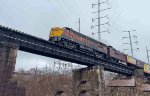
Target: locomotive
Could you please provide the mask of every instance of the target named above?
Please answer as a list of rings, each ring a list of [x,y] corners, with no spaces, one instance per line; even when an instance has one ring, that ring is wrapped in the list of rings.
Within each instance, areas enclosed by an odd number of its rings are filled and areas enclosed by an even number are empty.
[[[66,47],[76,50],[84,52],[87,54],[93,55],[100,59],[107,60],[113,63],[120,64],[130,65],[135,66],[139,68],[144,68],[144,66],[146,63],[137,59],[123,53],[117,50],[111,46],[109,46],[103,43],[91,38],[80,33],[70,28],[66,27],[61,28],[59,27],[58,27],[51,28],[51,29],[49,37],[49,41],[53,42]],[[145,69],[149,69],[147,68],[145,68]]]
[[[80,50],[80,51],[95,55],[100,58],[106,59],[107,57],[107,45],[97,41],[89,37],[82,34],[71,29],[66,27],[62,28],[61,28],[55,27],[57,28],[52,28],[50,33],[49,40],[53,42],[58,43],[62,45],[73,49]]]

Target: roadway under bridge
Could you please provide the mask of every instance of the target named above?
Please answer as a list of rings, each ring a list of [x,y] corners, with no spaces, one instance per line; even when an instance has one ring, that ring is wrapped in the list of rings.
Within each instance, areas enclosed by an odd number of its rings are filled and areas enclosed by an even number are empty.
[[[33,36],[29,34],[24,33],[16,30],[14,30],[10,28],[2,26],[0,26],[0,43],[6,43],[4,42],[12,43],[19,46],[19,50],[31,53],[48,57],[59,59],[83,65],[90,66],[88,67],[99,65],[104,67],[104,71],[105,70],[113,72],[130,76],[134,75],[134,69],[128,66],[122,64],[118,64],[112,63],[107,60],[102,60],[92,55],[85,53],[84,52],[73,49],[68,48],[55,44],[47,40],[45,40],[41,38]]]

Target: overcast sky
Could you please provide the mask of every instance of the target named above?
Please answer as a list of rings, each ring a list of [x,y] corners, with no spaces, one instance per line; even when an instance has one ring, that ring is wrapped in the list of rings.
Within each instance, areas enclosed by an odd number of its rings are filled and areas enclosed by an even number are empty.
[[[96,11],[97,7],[95,6],[96,7],[92,9],[92,3],[96,3],[98,1],[96,0],[0,0],[0,23],[1,25],[10,27],[30,34],[36,36],[43,38],[47,40],[48,40],[49,31],[51,27],[59,26],[62,27],[66,27],[64,26],[70,27],[76,30],[77,30],[78,26],[77,22],[79,17],[80,19],[81,17],[81,31],[82,33],[94,38],[97,39],[97,34],[93,35],[91,35],[92,32],[96,32],[96,28],[95,26],[95,30],[90,28],[92,25],[96,25],[96,20],[93,24],[90,18],[96,18],[96,14],[92,14],[92,12]],[[148,11],[150,8],[149,3],[150,5],[150,0],[111,0],[109,1],[110,5],[105,4],[101,5],[101,9],[111,7],[111,10],[106,11],[101,14],[101,15],[105,16],[103,15],[109,14],[109,16],[110,26],[106,26],[108,25],[102,27],[102,31],[109,29],[110,29],[110,34],[106,33],[102,33],[102,40],[113,46],[117,49],[123,51],[123,49],[127,49],[131,48],[127,45],[124,45],[121,43],[128,42],[128,40],[122,40],[123,35],[124,36],[128,36],[127,32],[126,34],[121,31],[130,30],[136,30],[136,32],[132,32],[132,35],[136,35],[138,36],[139,46],[134,45],[134,50],[137,47],[141,48],[138,52],[134,52],[135,57],[136,57],[143,60],[143,61],[147,61],[146,56],[146,52],[145,47],[148,46],[150,50],[150,46],[149,40],[150,32],[150,22],[149,24],[150,18],[150,12]],[[23,68],[28,69],[36,66],[41,67],[46,65],[44,64],[50,64],[53,60],[53,59],[35,55],[22,52],[19,51],[18,53],[16,69],[21,68]],[[106,18],[101,21],[101,23],[105,23],[108,21]],[[126,51],[126,53],[131,54],[130,51]]]

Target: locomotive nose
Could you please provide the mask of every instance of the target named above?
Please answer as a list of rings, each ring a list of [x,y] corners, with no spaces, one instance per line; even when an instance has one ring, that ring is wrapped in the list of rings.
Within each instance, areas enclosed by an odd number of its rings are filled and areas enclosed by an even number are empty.
[[[52,28],[50,33],[50,37],[58,37],[62,36],[63,32],[63,28],[57,28],[59,27],[55,28]]]

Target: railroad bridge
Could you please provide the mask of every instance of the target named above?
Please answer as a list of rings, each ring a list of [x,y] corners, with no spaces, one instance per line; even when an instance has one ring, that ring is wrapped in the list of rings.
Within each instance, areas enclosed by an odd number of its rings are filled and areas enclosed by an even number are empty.
[[[106,95],[105,91],[109,89],[111,94],[108,96],[149,96],[150,89],[149,80],[149,75],[144,73],[144,69],[139,69],[136,67],[130,67],[126,65],[113,63],[107,60],[103,60],[98,58],[97,57],[77,50],[64,47],[38,37],[33,36],[7,27],[1,26],[0,27],[0,61],[1,59],[0,66],[0,86],[2,89],[0,91],[0,96],[24,96],[25,90],[24,88],[17,86],[17,82],[9,82],[9,78],[10,79],[15,67],[17,51],[20,50],[26,52],[44,56],[58,59],[68,61],[70,62],[88,66],[89,67],[73,71],[74,85],[74,96],[82,96],[83,94],[87,94],[84,96],[104,96]],[[104,84],[104,77],[103,72],[104,70],[112,72],[118,73],[118,76],[108,84]],[[10,88],[8,87],[11,86],[13,87],[16,86],[15,90],[19,90],[19,93],[12,93],[15,94],[21,94],[19,95],[13,95],[5,91]],[[127,92],[128,90],[132,90],[131,92]],[[7,79],[2,78],[2,77],[6,77]],[[10,94],[12,95],[7,95]]]

